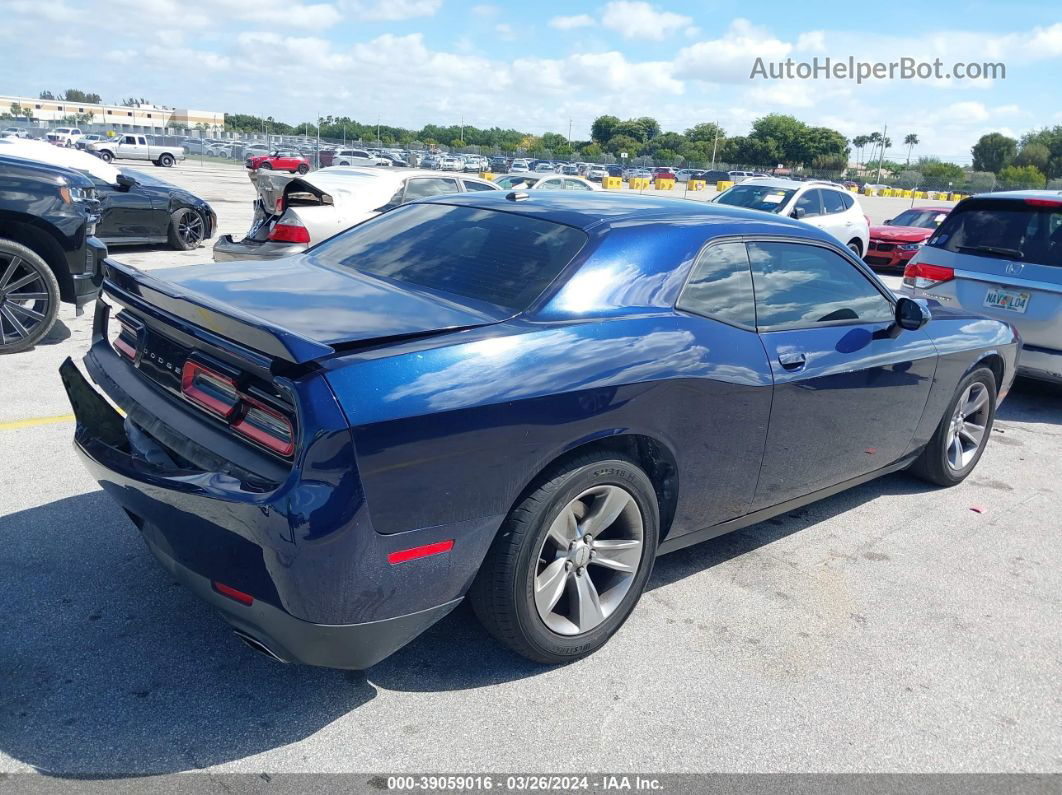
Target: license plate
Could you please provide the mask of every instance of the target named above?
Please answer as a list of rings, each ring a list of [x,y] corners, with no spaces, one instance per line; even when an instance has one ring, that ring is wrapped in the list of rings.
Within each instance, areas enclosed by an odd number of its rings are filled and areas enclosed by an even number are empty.
[[[987,293],[984,302],[984,306],[1022,313],[1026,311],[1030,297],[1030,293],[1007,290],[1000,288],[990,288]]]

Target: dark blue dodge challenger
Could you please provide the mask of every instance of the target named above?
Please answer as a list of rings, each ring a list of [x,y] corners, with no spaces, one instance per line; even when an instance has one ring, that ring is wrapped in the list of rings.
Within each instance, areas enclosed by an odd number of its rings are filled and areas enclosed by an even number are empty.
[[[164,567],[222,614],[247,645],[281,660],[345,668],[369,667],[411,640],[468,597],[485,628],[516,651],[544,664],[570,661],[595,651],[625,622],[643,591],[656,556],[743,527],[906,466],[936,485],[957,484],[974,469],[989,437],[995,410],[1013,381],[1021,341],[1006,324],[893,295],[841,243],[803,223],[729,207],[638,196],[537,192],[444,197],[395,208],[299,255],[270,262],[215,264],[144,273],[110,260],[85,368],[108,402],[68,359],[60,371],[77,416],[76,444],[94,475],[126,512]]]

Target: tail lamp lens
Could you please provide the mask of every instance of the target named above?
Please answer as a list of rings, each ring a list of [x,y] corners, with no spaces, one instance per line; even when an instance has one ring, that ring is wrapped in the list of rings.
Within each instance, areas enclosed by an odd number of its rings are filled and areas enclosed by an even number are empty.
[[[227,419],[232,416],[239,403],[240,397],[233,379],[209,369],[198,362],[187,360],[182,369],[182,392],[187,398],[220,417]]]
[[[305,226],[300,223],[286,223],[278,222],[269,233],[268,239],[272,241],[302,244],[307,244],[311,241],[308,231]]]
[[[294,450],[294,431],[290,420],[279,412],[247,396],[242,396],[246,409],[242,417],[232,425],[233,430],[282,456],[290,456]]]
[[[291,456],[295,448],[295,434],[293,422],[288,416],[258,399],[240,391],[232,377],[218,372],[195,360],[187,360],[182,369],[182,392],[187,399],[222,419],[230,422],[233,431],[277,454],[286,457]]]
[[[905,286],[921,289],[926,289],[954,279],[954,268],[921,263],[907,264],[904,273],[903,282]]]

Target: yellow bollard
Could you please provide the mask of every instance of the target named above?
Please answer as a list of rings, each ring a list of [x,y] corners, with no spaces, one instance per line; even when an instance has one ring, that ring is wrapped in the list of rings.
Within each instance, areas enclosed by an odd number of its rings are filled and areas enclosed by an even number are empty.
[[[687,183],[687,190],[692,191],[700,191],[706,189],[706,181],[702,180],[689,180]]]
[[[927,198],[926,193],[923,191],[915,191],[914,196],[914,198],[919,199],[923,199]]]
[[[874,196],[874,190],[869,186],[864,186],[863,191],[864,196]]]
[[[645,177],[631,177],[628,182],[629,188],[632,190],[647,190],[650,186],[650,179]]]
[[[487,181],[493,181],[495,175],[491,172],[487,171],[479,172],[479,177]]]
[[[602,188],[610,190],[617,190],[622,189],[622,177],[607,176],[602,178]]]
[[[657,179],[655,183],[656,190],[664,190],[669,191],[674,189],[676,180],[672,179]]]
[[[962,195],[957,193],[951,193],[950,196],[950,200],[953,201],[958,201],[962,199]]]
[[[717,180],[716,189],[718,192],[722,192],[732,187],[734,183],[731,181],[722,180],[718,181]]]
[[[858,194],[859,190],[858,186],[853,185],[848,189],[852,192]]]

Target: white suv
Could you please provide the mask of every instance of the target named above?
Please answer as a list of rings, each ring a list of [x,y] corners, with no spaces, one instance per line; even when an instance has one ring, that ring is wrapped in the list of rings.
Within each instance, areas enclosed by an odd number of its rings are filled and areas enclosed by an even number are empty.
[[[391,162],[389,159],[377,156],[365,150],[357,149],[338,149],[334,155],[332,165],[339,166],[356,166],[360,167],[373,166],[390,166]]]
[[[869,224],[855,195],[842,186],[826,181],[801,181],[773,178],[757,178],[753,177],[731,187],[717,196],[714,202],[784,215],[804,221],[833,235],[861,258],[866,251],[869,239]]]

